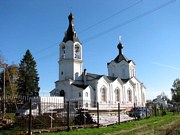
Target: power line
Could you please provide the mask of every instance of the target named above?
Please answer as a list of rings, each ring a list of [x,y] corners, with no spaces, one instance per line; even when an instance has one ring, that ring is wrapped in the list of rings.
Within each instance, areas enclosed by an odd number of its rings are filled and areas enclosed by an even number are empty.
[[[157,11],[175,2],[177,0],[171,0],[161,5],[146,12],[141,14],[126,21],[121,23],[121,24],[115,26],[111,28],[97,34],[83,41],[83,43],[85,43],[104,35],[120,27],[124,26],[141,18]],[[136,5],[140,3],[141,2],[143,1],[141,0],[133,4],[128,7],[123,9],[116,13],[115,13],[112,15],[92,25],[81,31],[81,33],[90,29],[101,23],[102,23],[107,20],[117,15],[118,14],[119,14]],[[49,46],[35,53],[37,54],[42,52],[50,48],[56,44],[59,44],[57,43],[54,44]],[[42,58],[37,58],[40,59]]]
[[[98,25],[106,21],[119,14],[122,13],[131,8],[142,2],[144,0],[138,0],[138,1],[123,9],[115,13],[108,17],[103,19],[104,20],[101,20],[90,26],[79,32],[79,33],[83,33],[88,30],[96,26],[97,25]],[[35,55],[40,53],[48,49],[57,44],[59,43],[54,43],[56,44],[53,44],[39,51],[35,52]]]
[[[47,47],[40,50],[36,52],[35,51],[35,55],[36,55],[50,48],[55,46],[56,45],[60,43],[55,43],[53,44],[52,44]]]
[[[101,20],[90,26],[79,32],[79,33],[83,33],[88,30],[96,26],[97,25],[98,25],[106,21],[119,14],[122,13],[131,8],[142,2],[144,0],[140,0],[127,7],[115,13],[108,17],[103,19],[104,20]]]
[[[37,58],[36,60],[43,60],[47,58],[47,57],[51,58],[52,55],[57,53],[57,50],[56,50],[52,52],[47,54],[47,55]]]
[[[126,25],[137,20],[141,18],[157,11],[161,9],[162,8],[163,8],[175,2],[177,0],[171,0],[157,7],[146,12],[141,14],[126,21],[121,23],[121,24],[115,26],[111,28],[97,34],[85,40],[84,43],[88,42],[99,37],[108,33],[118,28]]]

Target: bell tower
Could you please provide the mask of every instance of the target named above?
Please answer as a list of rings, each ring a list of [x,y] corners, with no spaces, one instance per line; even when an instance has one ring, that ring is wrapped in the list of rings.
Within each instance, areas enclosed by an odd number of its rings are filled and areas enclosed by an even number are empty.
[[[61,81],[70,79],[75,80],[79,80],[81,79],[82,69],[82,46],[79,40],[76,32],[74,28],[74,17],[72,13],[70,13],[69,17],[68,15],[69,25],[67,31],[66,30],[65,35],[62,42],[60,43],[59,50],[60,51],[59,58],[59,80]]]

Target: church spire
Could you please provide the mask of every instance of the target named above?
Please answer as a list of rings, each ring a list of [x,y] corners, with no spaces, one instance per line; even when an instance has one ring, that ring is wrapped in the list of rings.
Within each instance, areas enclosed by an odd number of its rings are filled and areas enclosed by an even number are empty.
[[[69,24],[68,28],[65,34],[65,36],[63,40],[63,42],[66,42],[70,40],[74,42],[77,41],[79,42],[79,40],[77,36],[77,33],[75,32],[74,25],[74,17],[71,11],[68,17],[69,23]]]

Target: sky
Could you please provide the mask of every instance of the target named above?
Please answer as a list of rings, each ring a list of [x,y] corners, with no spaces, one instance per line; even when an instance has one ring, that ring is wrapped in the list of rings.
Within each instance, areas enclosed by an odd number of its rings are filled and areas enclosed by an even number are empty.
[[[39,85],[41,95],[47,95],[55,86],[54,82],[58,80],[59,70],[58,60],[59,58],[59,45],[62,41],[64,34],[68,27],[68,16],[71,11],[75,18],[74,22],[76,31],[83,47],[83,68],[86,68],[88,72],[107,75],[107,63],[114,59],[118,54],[117,46],[119,42],[119,37],[121,37],[121,41],[124,47],[123,54],[129,59],[133,60],[136,64],[136,75],[139,80],[144,83],[147,89],[147,99],[153,99],[163,92],[171,99],[170,89],[172,88],[173,81],[180,76],[180,27],[180,0],[113,0],[109,1],[101,0],[82,0],[30,0],[0,0],[0,54],[4,56],[5,61],[8,65],[15,64],[19,65],[19,64],[28,48],[30,50],[37,64],[37,70],[40,78]]]

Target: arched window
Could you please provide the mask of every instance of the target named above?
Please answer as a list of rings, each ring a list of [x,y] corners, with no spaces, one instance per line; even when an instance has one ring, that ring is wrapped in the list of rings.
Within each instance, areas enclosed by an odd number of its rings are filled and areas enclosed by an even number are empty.
[[[60,92],[60,96],[65,97],[65,93],[64,90],[61,90]]]
[[[80,56],[80,46],[79,45],[75,45],[75,58],[78,58],[79,60]]]
[[[114,92],[115,94],[115,101],[120,101],[120,91],[117,87]]]
[[[101,101],[105,102],[106,100],[106,89],[104,85],[103,88],[102,86],[100,90],[101,94]]]
[[[132,102],[132,91],[130,89],[127,91],[128,101],[131,102]]]
[[[65,46],[63,45],[61,48],[61,54],[62,52],[61,57],[63,60],[66,56]]]
[[[87,93],[86,91],[85,96],[88,97],[88,92]]]
[[[86,107],[88,107],[88,103],[86,103]]]
[[[64,90],[61,90],[60,92],[60,96],[63,97],[64,97],[64,103],[65,101],[65,94]]]

